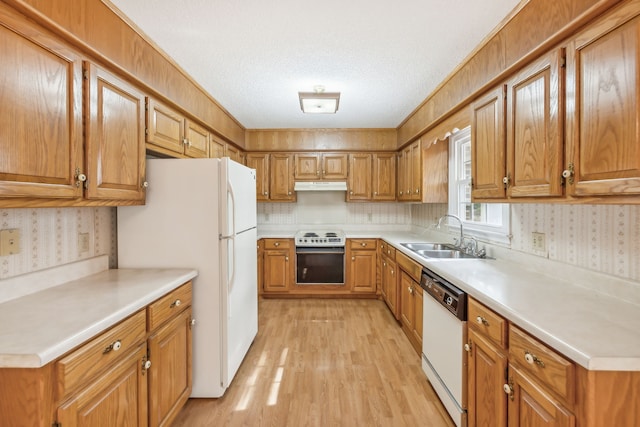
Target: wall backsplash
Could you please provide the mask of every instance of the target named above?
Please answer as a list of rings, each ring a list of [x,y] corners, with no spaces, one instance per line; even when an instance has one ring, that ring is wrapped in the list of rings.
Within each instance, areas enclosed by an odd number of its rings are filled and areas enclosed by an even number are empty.
[[[573,205],[551,204],[511,204],[511,249],[525,253],[542,256],[532,250],[532,232],[545,233],[547,253],[549,259],[608,274],[640,282],[640,205]],[[429,205],[412,205],[412,226],[427,227],[435,222],[439,216],[447,212],[447,204]]]
[[[21,251],[16,255],[0,256],[0,280],[101,255],[109,255],[109,266],[114,269],[117,263],[116,224],[116,208],[104,207],[84,207],[76,208],[0,209],[0,229],[19,229],[21,234]],[[81,253],[78,243],[80,233],[89,233],[89,250]]]
[[[409,205],[392,202],[388,203],[345,203],[345,192],[298,192],[296,203],[258,203],[258,226],[269,226],[333,224],[355,225],[385,225],[410,227],[411,221],[411,213]]]

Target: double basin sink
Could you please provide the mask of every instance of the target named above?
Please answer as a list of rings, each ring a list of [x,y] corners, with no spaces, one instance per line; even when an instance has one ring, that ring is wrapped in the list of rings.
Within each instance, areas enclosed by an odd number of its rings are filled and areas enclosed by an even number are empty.
[[[479,257],[467,253],[454,245],[442,243],[399,243],[403,246],[417,254],[425,258],[454,259],[460,259],[467,258],[474,259]]]

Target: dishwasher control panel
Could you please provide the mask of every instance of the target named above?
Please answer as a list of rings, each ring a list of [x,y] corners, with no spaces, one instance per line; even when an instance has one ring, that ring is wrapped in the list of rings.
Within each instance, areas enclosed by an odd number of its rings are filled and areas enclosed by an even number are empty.
[[[420,285],[428,295],[437,301],[454,315],[461,320],[466,320],[466,293],[429,270],[423,269],[421,281]]]

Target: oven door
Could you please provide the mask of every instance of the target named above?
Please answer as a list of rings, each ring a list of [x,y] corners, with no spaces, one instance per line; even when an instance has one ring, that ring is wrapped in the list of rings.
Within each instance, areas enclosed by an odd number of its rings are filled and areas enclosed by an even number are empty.
[[[311,284],[322,285],[344,285],[344,269],[345,247],[296,247],[296,283],[303,285]]]

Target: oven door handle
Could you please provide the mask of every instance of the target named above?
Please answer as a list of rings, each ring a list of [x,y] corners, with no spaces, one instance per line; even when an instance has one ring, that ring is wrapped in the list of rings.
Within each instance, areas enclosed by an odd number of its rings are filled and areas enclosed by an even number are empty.
[[[318,248],[300,247],[296,247],[296,253],[313,254],[345,254],[345,248]]]

